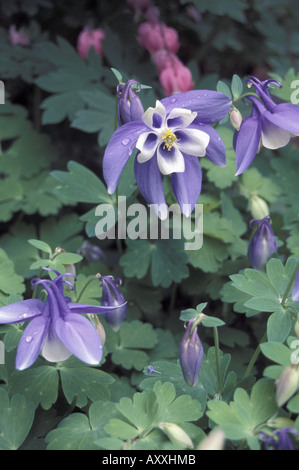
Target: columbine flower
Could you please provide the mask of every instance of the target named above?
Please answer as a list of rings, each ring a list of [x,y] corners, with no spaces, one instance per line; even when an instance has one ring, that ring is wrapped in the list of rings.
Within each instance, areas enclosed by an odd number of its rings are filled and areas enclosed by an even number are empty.
[[[168,97],[156,102],[156,108],[150,108],[143,114],[142,121],[133,121],[123,125],[113,134],[106,148],[103,163],[103,174],[110,194],[114,193],[120,176],[135,147],[139,150],[135,162],[135,175],[140,192],[149,204],[153,204],[156,211],[162,219],[167,217],[167,210],[162,182],[162,175],[171,175],[173,191],[180,205],[182,211],[187,217],[191,214],[201,192],[202,175],[198,157],[205,156],[213,163],[220,166],[225,166],[225,148],[217,132],[209,125],[222,119],[230,109],[231,101],[228,97],[221,93],[207,90],[194,90],[184,93],[179,93],[172,97]]]
[[[144,110],[142,103],[140,99],[132,88],[132,85],[136,85],[136,91],[139,92],[140,90],[140,85],[137,81],[133,80],[128,80],[125,85],[119,84],[117,88],[118,100],[117,110],[118,118],[118,122],[120,126],[129,122],[137,120],[141,120]]]
[[[259,438],[264,442],[264,446],[265,450],[294,450],[293,444],[289,434],[296,436],[298,433],[296,429],[291,426],[287,426],[282,429],[277,429],[270,435],[262,431],[259,434]]]
[[[108,324],[114,331],[118,331],[120,327],[126,316],[127,311],[127,307],[126,302],[123,295],[119,289],[121,285],[121,279],[115,279],[111,276],[101,276],[100,280],[103,286],[102,297],[102,302],[101,304],[105,319]],[[107,311],[104,310],[106,306],[108,307]],[[108,309],[114,307],[113,311]]]
[[[255,224],[258,225],[254,234],[249,244],[248,251],[248,258],[249,262],[254,269],[262,269],[265,264],[269,258],[271,254],[277,251],[277,245],[275,236],[272,228],[270,222],[270,218],[271,217],[267,216],[261,220],[255,219],[251,220],[250,225],[253,228]]]
[[[88,305],[70,302],[63,294],[63,283],[71,284],[63,279],[66,274],[60,275],[56,272],[57,276],[54,281],[36,278],[32,280],[32,287],[40,285],[47,291],[47,298],[45,303],[38,299],[31,299],[22,301],[0,308],[0,323],[9,324],[30,321],[26,327],[19,343],[16,358],[16,369],[24,370],[33,364],[41,352],[44,358],[51,362],[57,362],[67,360],[72,354],[87,364],[98,364],[102,357],[102,345],[98,334],[89,320],[79,315],[92,313],[97,314],[107,312],[107,307]],[[108,307],[112,310],[116,307]]]
[[[187,384],[191,386],[195,385],[197,381],[203,357],[203,348],[197,332],[197,326],[193,327],[194,323],[197,319],[193,319],[188,322],[185,334],[180,344],[180,363],[184,378]]]
[[[299,134],[299,107],[290,103],[284,103],[276,104],[270,96],[268,88],[273,84],[281,87],[280,83],[274,80],[267,80],[262,82],[254,77],[252,77],[248,80],[249,86],[254,85],[257,93],[261,99],[251,96],[247,97],[252,103],[252,111],[250,116],[246,117],[243,121],[239,131],[236,131],[234,137],[234,144],[236,155],[236,162],[237,170],[236,175],[239,175],[245,171],[253,161],[261,146],[271,149],[277,149],[283,147],[288,144],[292,136]]]

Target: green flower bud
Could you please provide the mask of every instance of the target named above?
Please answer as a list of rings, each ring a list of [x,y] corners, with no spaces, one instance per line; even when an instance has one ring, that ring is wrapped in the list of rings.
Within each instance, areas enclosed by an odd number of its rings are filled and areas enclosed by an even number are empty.
[[[261,220],[268,216],[270,212],[269,209],[268,205],[264,199],[255,194],[251,194],[249,200],[249,207],[253,218]]]
[[[242,115],[238,109],[236,107],[232,106],[229,112],[230,118],[230,122],[233,127],[238,131],[239,131],[242,121]]]
[[[166,434],[173,443],[184,449],[188,448],[191,449],[193,448],[193,444],[189,436],[181,427],[174,423],[163,422],[159,424],[159,428]]]
[[[281,406],[285,404],[299,388],[299,368],[295,364],[291,366],[287,366],[283,371],[280,377],[276,382],[276,401],[278,406]]]
[[[210,432],[208,436],[201,441],[197,448],[197,450],[223,450],[223,449],[225,442],[225,435],[222,429],[219,428],[214,430]]]

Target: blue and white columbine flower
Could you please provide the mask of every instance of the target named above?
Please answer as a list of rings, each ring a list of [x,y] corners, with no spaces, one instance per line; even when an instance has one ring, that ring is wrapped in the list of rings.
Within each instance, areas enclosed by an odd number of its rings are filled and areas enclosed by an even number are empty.
[[[252,105],[251,115],[245,118],[242,123],[239,131],[235,131],[234,138],[234,146],[236,154],[236,162],[237,170],[236,175],[240,175],[250,166],[261,146],[270,149],[277,149],[286,146],[292,137],[299,134],[299,107],[290,103],[284,103],[276,104],[272,99],[269,93],[269,86],[274,85],[281,87],[280,83],[274,80],[267,80],[262,82],[255,77],[251,77],[248,81],[249,87],[254,86],[256,93],[259,97],[250,96],[246,98],[251,101]]]
[[[207,90],[194,90],[184,93],[180,93],[156,102],[156,107],[148,109],[143,115],[141,120],[135,120],[122,125],[112,136],[104,154],[103,167],[103,174],[110,194],[115,192],[120,176],[135,147],[139,150],[135,160],[135,176],[140,192],[148,203],[158,207],[157,212],[162,219],[167,218],[167,209],[162,182],[162,175],[171,175],[172,189],[179,203],[181,210],[186,216],[190,216],[201,192],[202,174],[198,157],[206,156],[211,162],[219,166],[225,166],[226,160],[224,144],[218,134],[210,125],[223,119],[230,109],[231,100],[221,93]]]
[[[63,283],[71,284],[62,279],[66,275],[60,275],[56,271],[57,277],[53,280],[35,279],[31,282],[33,287],[41,285],[48,294],[45,303],[38,299],[30,299],[14,303],[0,308],[0,323],[9,324],[29,321],[19,342],[16,358],[16,369],[24,370],[33,364],[41,352],[44,358],[51,362],[59,362],[68,359],[72,354],[82,361],[94,365],[100,363],[102,356],[102,343],[96,330],[89,320],[79,314],[102,314],[108,310],[113,310],[120,307],[105,307],[75,303],[63,295]]]

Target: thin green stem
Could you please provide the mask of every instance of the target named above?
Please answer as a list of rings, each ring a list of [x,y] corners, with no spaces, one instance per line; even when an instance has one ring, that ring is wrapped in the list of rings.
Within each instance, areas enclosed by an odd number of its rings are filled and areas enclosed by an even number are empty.
[[[77,301],[78,303],[81,298],[86,289],[90,284],[90,283],[96,279],[100,278],[99,277],[97,274],[96,276],[94,276],[86,282],[82,289],[81,290],[78,296],[77,297]]]
[[[261,350],[260,345],[266,341],[267,337],[267,332],[265,332],[262,338],[253,355],[248,365],[243,378],[245,378],[249,377],[250,374],[257,359],[259,355]]]
[[[220,357],[219,340],[217,327],[213,327],[214,340],[215,350],[216,363],[217,379],[218,383],[219,391],[220,396],[222,396],[222,385],[220,367]]]
[[[261,101],[260,97],[256,93],[250,92],[246,92],[248,93],[245,93],[238,98],[232,102],[232,105],[234,105],[245,98],[245,97],[250,96],[256,97],[259,101]]]

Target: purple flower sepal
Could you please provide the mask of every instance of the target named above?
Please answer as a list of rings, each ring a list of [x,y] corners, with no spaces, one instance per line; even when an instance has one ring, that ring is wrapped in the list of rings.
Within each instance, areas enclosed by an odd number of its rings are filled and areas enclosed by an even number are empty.
[[[125,300],[123,295],[119,289],[122,283],[121,279],[115,279],[111,276],[101,276],[100,280],[103,286],[102,295],[102,300],[101,305],[103,309],[106,307],[115,307],[111,310],[104,311],[104,317],[109,326],[116,332],[118,331],[121,325],[126,317],[127,311],[127,304]]]
[[[299,268],[296,274],[295,280],[292,292],[292,300],[295,301],[299,301]]]
[[[140,91],[140,84],[135,80],[128,80],[125,85],[119,84],[117,87],[118,102],[117,107],[118,124],[121,126],[132,121],[141,120],[144,110],[142,103],[140,99],[136,93]],[[136,86],[136,92],[132,88],[132,84]]]
[[[298,436],[298,432],[293,426],[287,426],[282,429],[278,429],[273,431],[272,435],[267,434],[267,433],[262,431],[259,433],[259,437],[264,443],[264,450],[294,450],[293,442],[292,441],[290,435],[294,436]]]
[[[251,266],[255,269],[261,270],[264,266],[269,258],[271,254],[277,251],[277,246],[276,239],[270,222],[270,218],[271,217],[267,216],[261,220],[255,219],[251,220],[250,225],[252,229],[256,224],[257,226],[256,230],[249,244],[248,251],[248,259]]]
[[[115,192],[120,176],[134,149],[138,149],[135,161],[135,175],[138,187],[142,195],[148,203],[154,205],[154,210],[161,219],[166,219],[168,214],[165,199],[162,176],[170,175],[174,194],[179,203],[182,213],[189,217],[193,210],[201,193],[202,173],[198,157],[207,157],[212,163],[222,167],[226,166],[226,154],[224,145],[219,135],[210,125],[224,118],[231,106],[231,100],[221,93],[207,90],[195,90],[179,94],[156,102],[155,108],[148,108],[142,116],[142,120],[134,120],[123,125],[114,132],[106,148],[103,161],[103,174],[110,195]]]
[[[197,326],[194,327],[194,323],[197,319],[193,319],[188,322],[185,334],[180,344],[180,349],[179,354],[181,367],[184,378],[187,384],[191,386],[195,385],[197,381],[203,357],[203,347],[198,335],[197,330]]]
[[[292,137],[299,134],[299,107],[290,103],[284,103],[276,104],[272,99],[269,93],[269,86],[274,85],[281,87],[280,83],[274,80],[267,80],[262,82],[255,77],[251,77],[248,81],[249,85],[255,87],[255,91],[259,98],[252,96],[246,97],[252,104],[252,108],[251,115],[245,118],[242,123],[239,131],[235,131],[234,138],[234,145],[236,156],[236,164],[237,170],[236,175],[239,175],[247,169],[253,161],[261,146],[270,149],[277,149],[286,146]]]
[[[63,296],[63,284],[73,285],[62,278],[68,274],[60,274],[56,272],[57,276],[54,280],[40,279],[36,278],[32,280],[32,287],[40,285],[48,293],[45,303],[38,299],[30,299],[14,303],[0,308],[0,323],[9,324],[29,321],[19,342],[16,358],[16,369],[23,370],[30,367],[41,353],[45,359],[51,362],[59,362],[68,359],[72,354],[82,361],[94,365],[100,363],[102,356],[102,345],[96,330],[88,319],[79,315],[92,313],[99,314],[107,313],[107,309],[100,306],[89,305],[71,302],[69,298]],[[116,308],[112,306],[108,309],[114,310]]]

